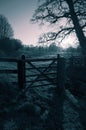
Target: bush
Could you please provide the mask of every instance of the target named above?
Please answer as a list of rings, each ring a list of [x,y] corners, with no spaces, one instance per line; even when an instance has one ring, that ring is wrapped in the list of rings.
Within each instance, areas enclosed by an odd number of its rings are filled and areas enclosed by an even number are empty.
[[[6,56],[10,56],[11,54],[11,56],[15,54],[15,52],[17,52],[20,48],[24,47],[23,46],[20,40],[15,39],[3,38],[5,39],[0,39],[0,51],[4,53]]]

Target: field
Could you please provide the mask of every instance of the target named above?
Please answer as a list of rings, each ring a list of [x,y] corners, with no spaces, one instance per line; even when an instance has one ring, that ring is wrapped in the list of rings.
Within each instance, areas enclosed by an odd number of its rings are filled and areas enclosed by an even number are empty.
[[[45,85],[47,81],[40,81],[40,84],[44,86],[40,87],[33,87],[40,85],[35,81],[32,87],[25,90],[27,90],[28,91],[23,91],[26,89],[20,90],[18,85],[17,82],[17,74],[0,74],[0,128],[4,130],[50,130],[56,127],[62,127],[65,129],[63,130],[69,130],[76,129],[74,130],[80,129],[78,130],[83,130],[84,128],[82,124],[82,115],[81,108],[85,109],[85,97],[80,97],[76,95],[74,97],[74,93],[73,96],[69,91],[65,91],[62,95],[59,95],[58,90],[58,88],[56,91],[56,85],[51,85],[45,86]],[[4,63],[6,64],[0,63],[0,69],[16,69],[17,64],[11,63]],[[30,75],[36,75],[38,74],[38,71],[30,70],[31,69],[27,70],[27,73],[29,80],[33,80],[37,77],[35,76],[34,79],[31,79]],[[42,66],[46,66],[51,63],[47,61],[45,65],[44,62],[36,63],[35,62],[36,67]],[[26,66],[27,68],[32,67],[27,64]],[[82,106],[79,111],[79,107],[81,104]],[[30,86],[29,85],[29,83],[28,83],[26,87]],[[85,110],[83,110],[84,115],[85,114]],[[59,115],[59,118],[56,116]],[[69,87],[70,90],[70,88],[68,85],[67,88]],[[56,126],[54,125],[56,122]],[[13,83],[16,82],[16,84]],[[73,92],[73,91],[74,90],[70,91]]]

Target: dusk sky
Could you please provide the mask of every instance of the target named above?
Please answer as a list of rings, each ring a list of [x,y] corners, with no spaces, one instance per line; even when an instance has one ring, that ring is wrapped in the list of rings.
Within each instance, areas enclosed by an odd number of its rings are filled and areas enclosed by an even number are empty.
[[[37,7],[37,0],[0,0],[0,14],[4,14],[2,15],[6,16],[14,31],[14,37],[21,40],[24,44],[29,44],[29,43],[33,44],[34,42],[34,44],[38,41],[38,37],[40,33],[41,34],[44,31],[42,27],[41,27],[37,24],[33,24],[30,22],[30,18],[31,19],[34,12]]]
[[[23,44],[28,44],[26,45],[32,44],[36,45],[36,44],[38,40],[39,35],[47,31],[49,31],[49,25],[48,27],[40,26],[37,24],[32,24],[30,21],[35,10],[38,6],[38,0],[0,0],[0,14],[2,14],[6,17],[7,17],[8,20],[12,27],[14,31],[14,38],[19,39],[21,40]],[[73,38],[72,39],[68,38],[70,39],[66,38],[68,39],[64,40],[63,47],[68,47],[70,42]],[[71,42],[71,43],[74,47],[73,42]],[[54,31],[54,28],[53,29]]]

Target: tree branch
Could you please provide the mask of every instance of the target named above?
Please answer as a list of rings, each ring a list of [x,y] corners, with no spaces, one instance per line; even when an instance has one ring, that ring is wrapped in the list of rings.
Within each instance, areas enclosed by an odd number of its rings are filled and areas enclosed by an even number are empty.
[[[58,38],[60,34],[63,33],[61,37],[60,35],[60,37],[62,40],[74,30],[73,26],[72,28],[70,27],[68,28],[64,28],[57,32],[58,33],[54,32],[50,32],[42,35],[39,39],[40,39],[39,42],[42,43],[55,40],[57,39],[57,36]],[[65,32],[66,32],[66,33],[65,34]],[[63,34],[64,34],[64,35],[63,36]]]

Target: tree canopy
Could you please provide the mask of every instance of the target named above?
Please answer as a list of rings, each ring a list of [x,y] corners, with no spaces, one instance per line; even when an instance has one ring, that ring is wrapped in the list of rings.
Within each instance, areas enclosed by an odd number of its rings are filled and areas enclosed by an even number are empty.
[[[44,42],[57,39],[59,43],[60,42],[60,44],[64,38],[69,35],[73,34],[76,38],[80,45],[82,49],[82,51],[85,55],[86,45],[86,36],[85,38],[86,32],[86,4],[86,0],[40,0],[40,3],[37,9],[36,9],[32,19],[33,22],[45,23],[47,22],[53,25],[55,25],[56,29],[55,31],[51,32],[49,32],[45,34],[40,38],[43,43],[44,40]],[[60,41],[58,40],[60,39]]]
[[[18,50],[23,48],[23,45],[21,41],[17,39],[14,39],[10,38],[12,39],[8,38],[3,38],[5,39],[0,39],[0,52],[6,56],[14,56],[15,55],[16,56],[18,51],[20,51]]]
[[[13,30],[7,19],[4,15],[0,15],[0,39],[8,38],[12,38],[13,36]]]

